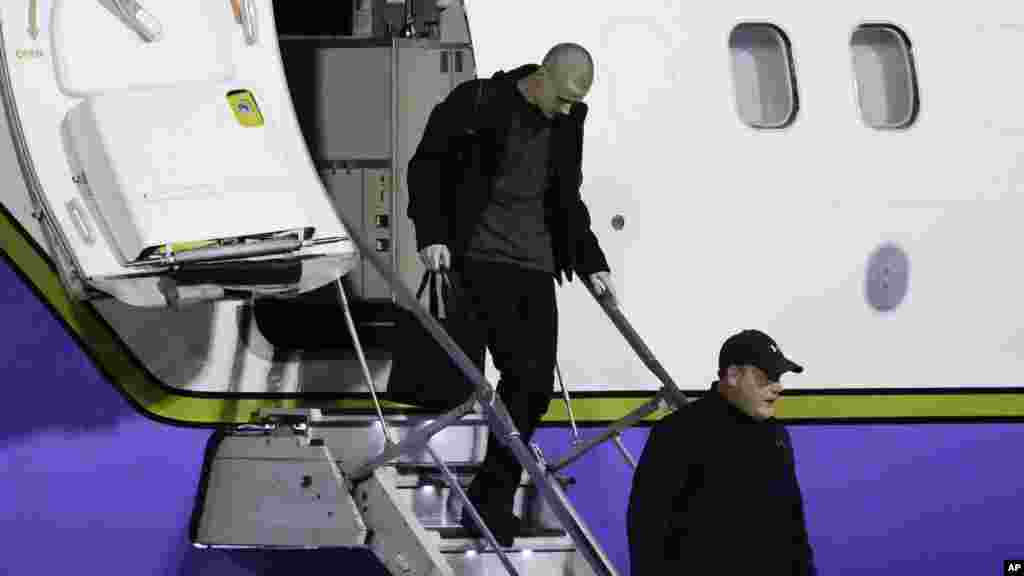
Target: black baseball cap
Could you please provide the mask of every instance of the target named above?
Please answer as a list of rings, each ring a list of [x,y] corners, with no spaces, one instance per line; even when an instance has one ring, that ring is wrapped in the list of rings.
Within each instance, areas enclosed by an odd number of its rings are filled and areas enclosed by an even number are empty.
[[[758,330],[748,329],[731,336],[724,342],[719,355],[719,371],[723,371],[729,366],[737,366],[752,365],[758,367],[766,373],[771,381],[777,382],[783,373],[787,372],[802,373],[803,367],[793,362],[784,356],[775,341],[766,334]]]

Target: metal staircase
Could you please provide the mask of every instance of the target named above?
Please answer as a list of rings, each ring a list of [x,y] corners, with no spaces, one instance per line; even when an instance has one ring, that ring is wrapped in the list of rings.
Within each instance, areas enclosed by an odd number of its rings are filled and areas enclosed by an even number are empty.
[[[217,432],[208,450],[192,537],[195,545],[213,547],[369,547],[390,575],[398,576],[430,575],[537,574],[613,576],[618,573],[571,505],[565,492],[573,480],[556,473],[605,440],[613,439],[631,466],[635,463],[618,438],[620,432],[663,406],[679,407],[687,400],[614,304],[591,291],[622,335],[664,385],[654,398],[592,440],[580,443],[561,461],[549,464],[537,448],[523,443],[503,403],[475,365],[370,248],[354,226],[341,215],[359,249],[477,388],[475,395],[454,410],[431,419],[402,416],[385,417],[376,394],[348,302],[339,280],[339,299],[376,411],[371,414],[325,414],[316,409],[270,409],[256,413],[253,425]],[[530,530],[509,549],[500,549],[489,530],[484,529],[486,544],[468,537],[457,523],[461,511],[480,519],[462,491],[484,454],[488,428],[509,448],[524,467],[524,481],[516,495],[516,509]]]
[[[469,537],[457,522],[465,505],[450,486],[453,477],[463,490],[480,464],[487,435],[486,419],[472,413],[442,432],[420,454],[404,455],[361,482],[350,484],[344,471],[348,459],[337,459],[343,454],[357,461],[380,447],[380,425],[374,415],[324,415],[318,411],[283,410],[265,412],[266,424],[237,431],[226,431],[213,436],[204,471],[205,496],[198,505],[203,517],[193,537],[195,545],[206,547],[369,547],[381,563],[381,574],[431,574],[476,575],[508,573],[501,557],[485,541]],[[515,500],[515,513],[525,520],[526,530],[503,554],[518,574],[594,575],[593,571],[525,473]],[[423,417],[392,416],[387,419],[393,433],[403,438],[428,421]],[[576,482],[573,478],[558,475],[556,479],[563,491]],[[434,461],[434,455],[442,459],[450,476]],[[296,451],[307,450],[305,458]]]

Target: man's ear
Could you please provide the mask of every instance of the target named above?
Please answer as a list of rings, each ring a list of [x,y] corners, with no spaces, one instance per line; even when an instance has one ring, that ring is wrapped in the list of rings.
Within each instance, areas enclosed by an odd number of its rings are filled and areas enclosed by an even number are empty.
[[[730,366],[726,369],[725,378],[725,384],[731,387],[736,387],[738,384],[739,373],[739,369],[735,366]]]

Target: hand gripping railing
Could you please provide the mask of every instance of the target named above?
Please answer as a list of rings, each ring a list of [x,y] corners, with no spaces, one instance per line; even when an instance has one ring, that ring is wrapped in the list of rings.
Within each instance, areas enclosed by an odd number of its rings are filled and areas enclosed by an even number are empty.
[[[483,374],[436,320],[420,306],[415,296],[368,244],[357,227],[340,210],[338,215],[362,256],[367,259],[393,290],[399,302],[409,310],[448,354],[463,373],[476,386],[476,392],[469,400],[430,423],[417,428],[397,445],[385,433],[385,448],[381,453],[351,470],[346,470],[350,482],[354,483],[366,478],[377,468],[389,463],[401,455],[418,453],[427,447],[431,437],[469,412],[474,402],[479,400],[493,435],[513,453],[529,475],[541,495],[597,576],[617,576],[616,570],[575,511],[558,482],[551,479],[522,440],[505,406]]]

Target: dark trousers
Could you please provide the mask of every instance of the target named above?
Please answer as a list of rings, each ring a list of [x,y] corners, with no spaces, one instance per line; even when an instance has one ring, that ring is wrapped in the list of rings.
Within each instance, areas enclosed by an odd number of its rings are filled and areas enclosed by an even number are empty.
[[[558,321],[554,275],[509,264],[484,262],[465,259],[457,269],[464,291],[463,306],[468,305],[473,327],[460,344],[472,358],[483,358],[473,353],[486,345],[500,374],[497,392],[508,411],[524,443],[528,446],[536,428],[548,408],[553,390],[556,357]],[[514,497],[522,472],[522,467],[513,454],[492,433],[488,437],[488,446],[482,468],[472,482],[469,493],[475,504],[488,510],[512,512]]]

